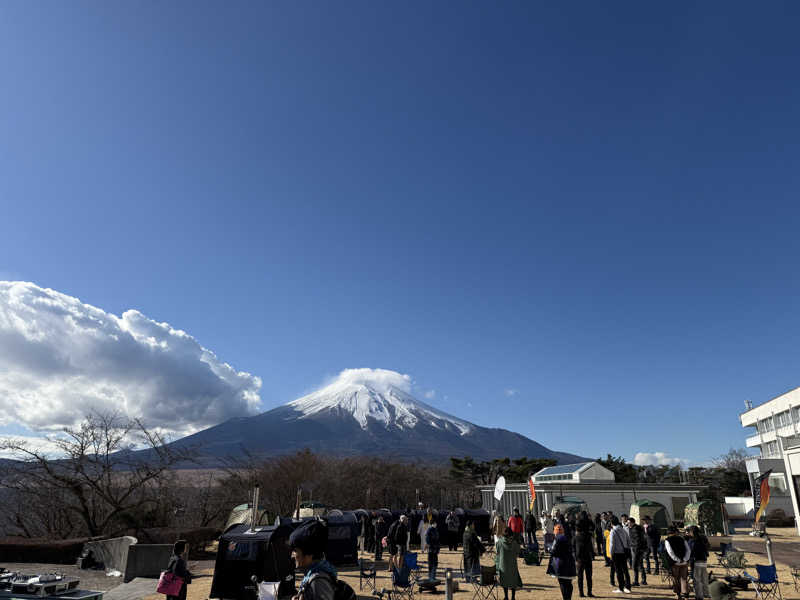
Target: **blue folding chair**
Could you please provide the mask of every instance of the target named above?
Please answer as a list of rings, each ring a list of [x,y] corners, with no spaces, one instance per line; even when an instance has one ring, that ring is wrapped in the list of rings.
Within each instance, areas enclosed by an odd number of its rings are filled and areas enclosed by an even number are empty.
[[[398,570],[394,565],[392,568],[392,596],[393,600],[397,598],[405,598],[408,600],[413,600],[414,596],[414,587],[418,580],[414,575],[408,564],[404,561],[403,567]]]
[[[778,579],[776,565],[755,565],[758,575],[758,579],[744,571],[743,576],[750,580],[754,587],[756,592],[756,596],[762,600],[775,599],[783,600]]]
[[[404,566],[408,566],[409,570],[412,571],[415,576],[419,577],[420,573],[420,567],[418,561],[418,553],[409,552],[404,555],[403,562]]]

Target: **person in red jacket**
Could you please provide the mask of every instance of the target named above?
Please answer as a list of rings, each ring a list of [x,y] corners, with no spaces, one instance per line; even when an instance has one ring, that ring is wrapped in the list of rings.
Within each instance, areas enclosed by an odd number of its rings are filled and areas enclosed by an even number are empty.
[[[521,546],[523,543],[523,539],[524,523],[518,508],[514,506],[512,515],[509,519],[507,524],[513,533],[515,538]]]

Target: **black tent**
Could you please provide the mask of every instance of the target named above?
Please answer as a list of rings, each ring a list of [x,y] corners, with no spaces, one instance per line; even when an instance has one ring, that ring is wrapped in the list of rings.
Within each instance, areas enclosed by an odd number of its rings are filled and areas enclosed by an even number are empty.
[[[334,564],[355,564],[358,560],[358,537],[360,533],[360,524],[355,513],[337,511],[325,517],[328,527],[328,543],[326,549],[326,559]]]
[[[457,508],[455,512],[460,517],[460,528],[459,535],[462,536],[467,522],[471,521],[475,522],[476,528],[476,532],[481,539],[486,540],[491,540],[490,513],[483,509],[469,509]]]
[[[288,541],[292,528],[281,525],[258,527],[252,532],[247,524],[233,526],[220,537],[210,597],[223,599],[242,600],[248,598],[244,587],[252,585],[251,577],[255,576],[259,582],[280,582],[278,593],[281,597],[295,594],[294,566]]]
[[[360,533],[360,524],[354,512],[349,511],[331,510],[327,516],[320,519],[328,525],[328,541],[325,552],[326,559],[335,565],[354,564],[358,562],[358,537]],[[298,520],[286,517],[278,517],[275,522],[288,529],[289,534],[304,523],[317,517],[306,517]]]

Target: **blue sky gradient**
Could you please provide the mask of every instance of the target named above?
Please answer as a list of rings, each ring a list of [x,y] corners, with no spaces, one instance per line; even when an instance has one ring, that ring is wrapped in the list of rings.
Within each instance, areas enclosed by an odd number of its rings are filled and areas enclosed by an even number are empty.
[[[0,5],[0,202],[0,279],[30,280],[117,314],[131,308],[186,331],[235,367],[261,376],[264,409],[295,399],[346,367],[382,367],[413,375],[420,396],[435,389],[431,404],[478,424],[514,429],[554,449],[592,456],[660,451],[701,463],[745,441],[737,419],[746,398],[758,403],[799,385],[798,358],[800,94],[800,5],[791,2],[753,3],[393,3],[47,3],[11,2]]]

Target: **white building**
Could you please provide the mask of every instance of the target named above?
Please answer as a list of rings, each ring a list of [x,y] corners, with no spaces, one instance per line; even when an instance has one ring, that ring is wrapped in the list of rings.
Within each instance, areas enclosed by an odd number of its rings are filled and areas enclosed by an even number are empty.
[[[758,454],[747,461],[747,468],[752,487],[755,478],[772,469],[769,479],[771,491],[771,498],[767,512],[778,509],[782,510],[788,515],[794,514],[796,526],[800,534],[800,507],[798,507],[798,497],[800,485],[800,388],[796,388],[757,406],[749,408],[739,416],[743,427],[753,427],[753,433],[746,440],[746,447],[760,450]]]
[[[697,496],[704,486],[689,484],[662,484],[616,483],[613,472],[595,462],[546,467],[533,475],[536,494],[535,512],[548,511],[563,498],[579,499],[586,503],[589,512],[594,513],[611,510],[617,515],[629,513],[631,504],[639,500],[652,500],[665,506],[669,520],[683,520],[684,510],[689,503],[697,501]],[[497,509],[506,517],[510,515],[513,507],[518,507],[524,513],[529,509],[529,493],[527,484],[507,484],[500,503],[493,499],[494,486],[480,486],[483,508],[488,510]]]

